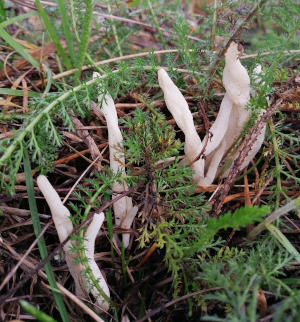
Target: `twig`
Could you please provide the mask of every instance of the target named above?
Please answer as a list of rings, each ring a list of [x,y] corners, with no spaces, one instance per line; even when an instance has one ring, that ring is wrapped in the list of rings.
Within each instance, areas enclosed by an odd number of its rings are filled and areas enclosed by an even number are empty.
[[[146,254],[142,259],[135,267],[135,269],[137,269],[144,265],[144,264],[150,257],[154,252],[157,249],[158,245],[155,241],[150,248],[148,250]]]
[[[251,132],[244,141],[243,147],[239,153],[238,157],[236,159],[222,188],[216,193],[215,197],[215,201],[213,206],[212,211],[213,216],[218,216],[220,212],[225,199],[235,179],[240,172],[241,171],[241,167],[245,159],[250,151],[258,136],[261,132],[267,120],[271,118],[271,116],[275,113],[276,109],[280,106],[283,100],[279,99],[266,111],[258,121]]]
[[[93,161],[84,171],[79,177],[71,188],[69,192],[67,194],[62,202],[64,204],[67,200],[75,188],[79,183],[82,179],[87,173],[95,163],[99,160],[100,156],[99,156],[94,160]]]
[[[253,205],[255,205],[259,199],[260,197],[263,192],[273,179],[273,176],[270,176],[266,181],[261,189],[256,193],[254,198],[252,202]]]
[[[209,82],[208,86],[208,90],[210,89],[212,81],[213,81],[213,77],[222,58],[226,52],[229,47],[231,43],[237,36],[241,31],[245,24],[249,22],[249,21],[254,15],[261,7],[266,1],[267,0],[261,0],[249,13],[245,19],[240,23],[236,29],[232,34],[230,38],[219,52],[216,60],[210,69],[209,76],[210,81]]]
[[[135,322],[142,322],[148,319],[152,316],[169,307],[177,303],[185,300],[191,297],[201,294],[203,294],[220,290],[223,288],[221,287],[217,287],[213,288],[207,289],[202,290],[187,294],[172,301],[168,302],[168,303],[150,311],[145,316]]]
[[[84,150],[79,151],[74,154],[72,154],[57,160],[56,162],[55,160],[55,165],[57,165],[67,163],[74,159],[78,158],[79,157],[83,157],[81,156],[90,152],[90,149],[86,149]],[[103,148],[107,146],[107,143],[103,143],[96,146],[99,148]],[[95,162],[91,162],[92,165]]]
[[[251,206],[252,204],[250,196],[249,186],[247,174],[247,166],[244,170],[244,186],[245,184],[244,190],[245,202],[245,206]]]
[[[19,261],[10,272],[4,279],[1,284],[0,287],[0,292],[3,288],[8,282],[15,273],[20,266],[28,255],[48,228],[52,222],[53,221],[49,221],[41,231],[34,241],[30,246],[25,253],[20,259]]]
[[[65,295],[68,297],[75,303],[92,318],[96,321],[99,322],[103,322],[103,320],[94,312],[77,297],[66,289],[61,284],[57,282],[57,286],[60,291]],[[0,244],[1,244],[13,255],[15,259],[21,261],[21,256],[10,246],[6,243],[0,238]],[[32,270],[34,270],[34,264],[25,258],[23,262],[24,265]],[[47,275],[42,271],[37,271],[38,275],[42,277],[44,280],[48,280]],[[10,301],[13,299],[9,298],[6,302]]]

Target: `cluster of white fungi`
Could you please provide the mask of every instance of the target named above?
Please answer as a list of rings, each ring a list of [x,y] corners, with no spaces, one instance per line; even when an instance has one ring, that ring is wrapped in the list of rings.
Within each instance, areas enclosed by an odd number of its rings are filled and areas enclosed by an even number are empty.
[[[247,71],[242,65],[239,59],[238,45],[232,42],[225,55],[225,66],[223,74],[223,82],[226,92],[223,99],[216,119],[209,131],[209,136],[205,148],[196,130],[190,110],[186,101],[180,91],[172,81],[164,69],[158,69],[158,81],[163,92],[167,107],[185,136],[185,144],[184,149],[186,162],[191,165],[194,171],[193,178],[197,185],[205,188],[211,185],[216,178],[227,177],[230,168],[221,174],[220,166],[226,153],[240,135],[245,124],[249,118],[250,112],[246,109],[250,96],[250,81]],[[125,160],[121,152],[123,138],[118,125],[118,119],[115,105],[113,100],[109,94],[101,95],[97,98],[101,104],[101,112],[107,123],[110,158],[110,167],[113,173],[121,172],[125,177]],[[50,208],[60,242],[62,242],[72,233],[73,225],[70,219],[70,212],[62,203],[60,198],[45,176],[40,175],[36,181]],[[75,282],[76,295],[83,298],[89,298],[89,294],[92,294],[96,305],[101,310],[108,311],[109,304],[91,283],[83,272],[82,264],[75,261],[76,253],[71,251],[73,241],[68,241],[64,247],[67,265]],[[95,240],[104,220],[104,212],[95,214],[85,233],[84,240],[84,247],[89,266],[104,293],[110,298],[109,288],[99,268],[94,259],[94,248]],[[125,196],[113,203],[113,208],[116,227],[129,230],[138,210],[137,206],[133,206],[131,197]],[[264,139],[265,127],[258,137],[256,142],[243,164],[243,168],[248,165],[260,148]],[[112,198],[128,190],[126,182],[114,182]],[[130,234],[123,233],[122,238],[125,249],[129,244]],[[206,157],[197,159],[201,152]],[[93,78],[99,77],[98,73],[94,73]],[[238,154],[239,150],[237,150],[234,157]]]

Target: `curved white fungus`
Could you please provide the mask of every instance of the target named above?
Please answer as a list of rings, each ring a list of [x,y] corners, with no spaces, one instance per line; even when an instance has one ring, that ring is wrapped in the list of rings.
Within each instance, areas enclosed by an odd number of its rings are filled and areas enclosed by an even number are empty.
[[[197,181],[204,177],[204,161],[202,158],[195,162],[193,162],[200,153],[202,149],[202,143],[200,138],[197,132],[193,121],[193,117],[190,111],[187,103],[183,96],[177,87],[170,78],[167,73],[164,69],[158,69],[158,78],[159,84],[164,94],[164,98],[168,109],[174,118],[176,122],[179,127],[183,132],[185,136],[185,147],[184,145],[185,156],[189,163],[191,164],[194,171],[193,179]]]
[[[60,242],[62,242],[72,233],[73,225],[70,219],[70,211],[64,206],[57,193],[48,180],[46,176],[42,175],[38,175],[37,182],[38,186],[45,198],[50,209]],[[88,259],[89,265],[93,273],[101,288],[109,298],[109,290],[105,280],[102,275],[99,268],[94,259],[94,245],[96,236],[101,227],[104,217],[104,213],[96,214],[88,227],[84,237],[84,241],[85,253]],[[80,263],[75,263],[76,253],[70,249],[73,247],[72,241],[69,240],[63,248],[64,249],[67,265],[75,283],[75,292],[77,296],[89,299],[88,298],[88,294],[90,291],[90,282],[82,275],[83,267]],[[109,305],[96,290],[94,286],[91,291],[95,299],[95,303],[103,310],[107,311],[109,309]]]
[[[118,118],[116,108],[113,100],[108,93],[104,96],[100,94],[97,101],[102,104],[100,111],[105,118],[107,123],[110,158],[110,167],[114,174],[121,172],[124,176],[126,175],[125,168],[125,157],[121,151],[123,147],[123,138],[118,125]],[[123,229],[129,229],[139,208],[132,205],[132,198],[125,196],[113,203],[113,207],[116,225]],[[127,184],[123,181],[120,183],[118,182],[114,182],[112,189],[114,191],[113,198],[128,190]],[[129,244],[130,234],[123,232],[122,236],[124,247],[127,248]],[[99,77],[99,73],[93,73],[93,78]]]
[[[90,269],[97,280],[101,288],[108,297],[110,297],[110,292],[107,284],[98,266],[95,261],[94,256],[94,250],[95,240],[98,233],[103,223],[104,219],[104,213],[102,212],[99,214],[95,213],[91,222],[86,231],[84,240],[83,244]],[[109,303],[101,296],[96,288],[84,276],[84,281],[92,294],[96,300],[96,304],[101,307],[104,311],[108,311],[109,307]]]
[[[198,161],[192,164],[194,172],[193,179],[197,182],[199,187],[209,187],[220,174],[220,166],[226,154],[240,135],[244,127],[250,116],[250,111],[246,109],[250,96],[250,80],[246,68],[240,63],[238,44],[232,41],[225,55],[225,65],[223,73],[223,84],[226,92],[222,101],[219,112],[215,121],[209,131],[209,139],[204,151],[205,158]],[[193,117],[183,96],[167,74],[165,70],[159,68],[158,75],[159,85],[163,91],[167,107],[173,116],[177,124],[185,135],[185,157],[191,163],[199,154],[202,149],[202,143],[196,131],[193,121]],[[264,138],[265,127],[258,137],[255,144],[243,163],[242,168],[246,167],[253,158],[260,148]],[[221,176],[226,177],[229,172],[230,168]],[[257,66],[256,73],[260,73],[262,69]],[[236,158],[240,149],[235,152],[233,159]]]

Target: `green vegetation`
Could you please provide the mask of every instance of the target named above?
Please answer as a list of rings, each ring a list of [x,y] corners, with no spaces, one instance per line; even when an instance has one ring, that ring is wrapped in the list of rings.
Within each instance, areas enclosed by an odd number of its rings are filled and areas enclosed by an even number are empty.
[[[126,250],[113,237],[122,234],[115,225],[112,203],[105,211],[106,220],[96,242],[96,253],[101,253],[99,265],[104,272],[112,292],[110,312],[101,314],[101,318],[121,321],[125,313],[132,320],[147,320],[148,316],[154,321],[198,320],[209,321],[256,321],[268,315],[275,321],[298,321],[300,308],[300,276],[296,271],[300,256],[296,238],[299,234],[299,221],[295,211],[299,205],[299,151],[300,139],[297,133],[299,106],[296,75],[300,73],[299,56],[300,2],[295,0],[275,1],[202,1],[203,5],[193,1],[112,1],[72,0],[68,2],[58,0],[50,7],[36,0],[37,11],[16,15],[10,2],[0,1],[0,35],[3,47],[3,70],[6,56],[10,55],[0,90],[3,100],[0,116],[1,134],[0,148],[1,228],[1,245],[5,250],[2,260],[8,273],[15,264],[15,259],[3,244],[12,245],[20,255],[24,252],[19,243],[21,217],[7,213],[7,207],[31,210],[32,223],[23,227],[28,236],[23,243],[27,249],[50,218],[37,215],[50,213],[43,200],[37,199],[33,178],[38,173],[46,173],[62,198],[92,161],[92,154],[82,152],[87,148],[85,129],[99,148],[101,167],[84,174],[67,203],[75,230],[71,237],[74,242],[73,250],[92,284],[103,294],[88,264],[83,245],[86,222],[94,212],[111,201],[113,182],[125,180],[131,190],[130,196],[139,209],[131,231],[131,244]],[[263,76],[258,84],[250,83],[254,91],[249,104],[251,118],[232,150],[239,146],[259,118],[259,111],[274,104],[280,97],[284,100],[280,108],[268,122],[264,145],[246,171],[235,180],[218,218],[211,211],[215,191],[222,188],[217,181],[210,191],[198,192],[196,184],[192,182],[192,168],[182,161],[184,137],[167,110],[157,80],[157,70],[163,66],[189,102],[199,136],[203,139],[206,133],[204,118],[196,104],[202,102],[210,127],[214,121],[220,105],[223,62],[218,55],[234,33],[236,41],[243,42],[248,57],[242,57],[242,62],[253,79],[253,70],[258,63],[263,66]],[[2,312],[17,312],[18,296],[29,297],[29,285],[33,289],[32,305],[20,301],[22,308],[41,321],[67,320],[84,321],[88,313],[71,300],[61,296],[56,289],[56,280],[74,293],[74,282],[60,266],[53,274],[51,260],[44,266],[52,293],[39,286],[28,283],[14,294],[16,301],[10,306],[8,301],[1,305]],[[121,151],[125,157],[126,176],[109,170],[106,122],[94,116],[93,107],[98,100],[99,89],[110,94],[117,105],[118,117],[124,140]],[[45,257],[58,245],[54,229],[48,229],[30,256],[37,262]],[[28,51],[28,43],[41,47],[53,41],[55,50],[44,60]],[[31,18],[38,18],[45,33],[28,33]],[[0,299],[23,278],[24,272],[19,268]],[[85,128],[75,128],[74,118],[79,118]],[[12,35],[13,28],[23,30],[17,38]],[[27,63],[26,67],[15,62],[22,57]],[[261,4],[261,8],[249,17],[251,10]],[[92,79],[92,71],[99,71],[100,77]],[[260,222],[260,228],[256,235],[253,228]],[[185,296],[174,307],[172,301]],[[17,84],[11,87],[7,75]],[[174,48],[174,52],[156,52]],[[19,178],[24,171],[26,182]]]

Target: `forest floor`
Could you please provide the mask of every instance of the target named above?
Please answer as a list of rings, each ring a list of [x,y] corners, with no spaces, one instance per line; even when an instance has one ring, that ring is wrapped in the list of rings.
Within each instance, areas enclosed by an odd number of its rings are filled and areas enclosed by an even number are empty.
[[[299,164],[300,52],[300,4],[298,0],[275,1],[109,1],[34,1],[0,0],[0,172],[1,180],[0,203],[0,321],[11,321],[206,321],[300,321],[300,211]],[[226,91],[223,85],[224,56],[232,42],[239,43],[239,58],[251,79],[251,96],[244,108],[249,116],[218,168],[218,175],[207,187],[196,181],[191,166],[183,163],[185,141],[188,137],[167,104],[157,77],[157,71],[163,66],[182,94],[193,116],[194,125],[204,147],[197,159],[208,165],[212,157],[205,155],[205,149],[216,136],[204,141],[210,133]],[[102,291],[90,268],[85,251],[86,228],[96,212],[105,214],[104,222],[96,237],[94,257],[110,289],[109,310],[99,307]],[[56,202],[51,211],[36,181],[39,174],[45,174],[72,215],[70,220],[56,228],[51,212],[62,203]],[[111,96],[114,101],[124,146],[114,147],[121,157],[110,156],[113,147],[108,139],[109,118],[100,111],[98,97],[102,92]],[[130,228],[115,224],[116,200],[120,195],[138,209]],[[84,285],[82,295],[77,292],[68,266],[75,261],[81,283],[91,279],[90,286]],[[66,247],[62,243],[70,232],[61,237],[56,233],[70,223],[73,229],[70,239],[73,247],[71,255],[65,255]],[[241,164],[250,153],[263,128],[266,132],[261,145],[245,169]],[[222,128],[228,126],[225,120],[218,128],[222,135],[220,142],[229,140]],[[228,174],[221,179],[220,167],[230,161]],[[126,250],[121,242],[124,232],[131,236]],[[254,71],[259,63],[263,69],[258,82]],[[99,79],[93,79],[93,72],[99,72]],[[174,92],[175,105],[181,101]],[[110,168],[114,163],[119,172]],[[229,117],[229,126],[235,121]]]

